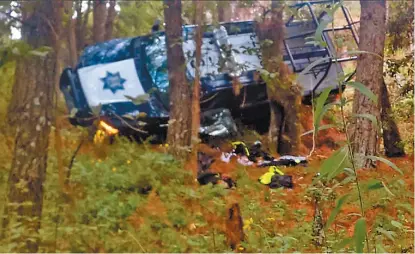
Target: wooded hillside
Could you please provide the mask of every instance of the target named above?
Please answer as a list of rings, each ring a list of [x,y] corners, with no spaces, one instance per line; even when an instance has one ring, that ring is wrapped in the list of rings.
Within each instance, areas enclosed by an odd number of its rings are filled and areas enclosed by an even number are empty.
[[[334,252],[414,252],[414,42],[414,2],[401,0],[393,1],[202,1],[34,0],[34,1],[0,1],[0,185],[0,252]]]

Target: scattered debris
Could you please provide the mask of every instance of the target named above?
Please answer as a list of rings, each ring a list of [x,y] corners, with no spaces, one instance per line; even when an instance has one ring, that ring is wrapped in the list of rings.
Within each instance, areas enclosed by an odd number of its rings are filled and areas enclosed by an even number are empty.
[[[286,175],[277,167],[275,166],[270,166],[268,172],[264,174],[259,178],[259,182],[262,184],[267,185],[271,188],[282,188],[280,187],[292,189],[293,185],[292,176]]]
[[[238,141],[234,141],[236,142],[232,142],[233,152],[235,154],[240,156],[244,156],[249,157],[250,155],[249,149],[248,148],[245,144],[244,142]]]
[[[268,171],[268,172],[262,175],[259,179],[260,183],[266,185],[270,184],[272,180],[272,178],[275,174],[284,175],[284,173],[275,166],[271,166]]]
[[[219,138],[230,137],[235,136],[237,132],[237,128],[233,118],[229,109],[223,108],[216,109],[203,112],[201,116],[201,121],[200,134],[202,137],[202,139],[208,139],[217,137]]]
[[[242,141],[235,141],[231,143],[232,151],[222,152],[219,160],[229,164],[234,156],[237,162],[242,165],[246,166],[269,167],[268,172],[261,176],[259,180],[261,184],[267,185],[271,188],[284,188],[293,189],[293,183],[292,176],[286,175],[276,166],[288,166],[307,165],[308,162],[306,157],[286,155],[279,158],[280,159],[275,159],[268,153],[262,149],[262,145],[260,141],[256,141],[250,148]],[[198,180],[201,185],[210,183],[215,184],[221,183],[228,188],[236,186],[235,182],[230,178],[226,180],[221,174],[217,173],[209,168],[215,160],[210,156],[203,153],[199,153]]]
[[[262,149],[262,143],[259,141],[255,141],[253,145],[249,148],[245,143],[240,141],[235,141],[237,142],[232,142],[233,150],[232,154],[224,156],[226,160],[234,155],[240,156],[241,160],[238,160],[241,164],[246,165],[251,165],[254,163],[257,163],[257,166],[263,167],[276,166],[288,166],[307,165],[308,162],[306,157],[286,155],[276,159],[268,153]],[[248,163],[244,157],[247,157],[252,163]]]
[[[274,159],[270,161],[264,161],[258,164],[260,165],[257,165],[261,167],[276,166],[289,166],[289,167],[293,166],[302,165],[304,166],[308,164],[307,158],[305,157],[301,157],[297,156],[285,155],[287,156],[283,156],[278,159]]]
[[[218,184],[222,186],[227,189],[231,188],[236,187],[236,182],[232,180],[229,176],[216,173],[212,172],[210,169],[211,164],[215,161],[212,157],[200,152],[198,154],[198,173],[197,180],[201,185],[205,185],[211,183],[215,185]]]
[[[283,188],[292,189],[293,187],[293,185],[292,176],[288,175],[273,175],[271,179],[271,184],[270,182],[269,186],[271,189],[278,188]]]
[[[250,161],[248,157],[244,156],[240,156],[239,158],[238,156],[237,162],[242,165],[246,166],[250,166],[254,164],[252,161]]]
[[[249,150],[250,152],[249,159],[254,162],[257,162],[257,158],[261,158],[260,157],[264,160],[272,160],[274,159],[271,155],[266,152],[262,150],[262,143],[259,141],[255,141],[253,145],[251,146]]]

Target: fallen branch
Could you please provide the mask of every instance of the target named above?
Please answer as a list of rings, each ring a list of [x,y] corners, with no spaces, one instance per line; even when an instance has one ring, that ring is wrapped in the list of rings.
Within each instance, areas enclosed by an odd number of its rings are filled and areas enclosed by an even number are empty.
[[[70,176],[71,170],[73,166],[75,159],[79,151],[85,140],[84,137],[78,145],[71,158],[70,164],[69,164],[66,177],[65,182],[66,186],[68,184]]]

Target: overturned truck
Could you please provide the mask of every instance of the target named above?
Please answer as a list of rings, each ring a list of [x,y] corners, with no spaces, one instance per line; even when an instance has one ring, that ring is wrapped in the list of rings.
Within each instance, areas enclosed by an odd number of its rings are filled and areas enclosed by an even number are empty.
[[[150,35],[131,38],[115,39],[86,47],[81,55],[78,65],[74,68],[66,68],[61,75],[60,88],[64,95],[68,109],[71,113],[70,121],[73,125],[90,126],[99,119],[99,126],[109,134],[118,134],[143,138],[150,136],[165,137],[169,116],[169,87],[167,67],[167,58],[164,32],[156,32]],[[202,44],[201,77],[201,135],[210,136],[225,136],[235,133],[236,128],[233,118],[247,124],[252,124],[265,131],[269,120],[269,107],[265,84],[257,75],[262,66],[259,44],[255,31],[255,21],[221,23],[219,26],[208,26],[203,35]],[[334,1],[301,2],[292,6],[296,14],[301,13],[307,18],[291,15],[286,21],[286,36],[284,40],[284,61],[297,76],[297,83],[302,86],[302,95],[305,102],[330,86],[333,94],[338,92],[338,77],[343,77],[342,62],[355,60],[355,57],[333,58],[336,49],[330,32],[349,31],[357,44],[356,30],[348,11],[344,6],[340,6],[346,25],[323,30],[321,34],[322,44],[318,45],[308,42],[308,38],[314,36],[321,22],[329,22],[330,18],[322,7],[328,8]],[[195,25],[183,26],[183,48],[186,59],[186,75],[190,83],[194,78],[195,66],[194,62],[195,40],[194,41]],[[234,96],[232,82],[236,77],[242,86],[240,95]],[[230,59],[224,59],[223,46],[229,46],[233,49]],[[307,68],[313,62],[320,59],[319,63]]]

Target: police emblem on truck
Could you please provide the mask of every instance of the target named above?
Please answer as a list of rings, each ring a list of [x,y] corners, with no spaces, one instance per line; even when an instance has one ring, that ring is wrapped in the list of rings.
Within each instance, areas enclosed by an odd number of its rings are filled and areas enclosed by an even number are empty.
[[[103,81],[104,85],[103,89],[107,89],[112,91],[111,92],[115,94],[117,90],[124,90],[124,86],[123,85],[126,81],[126,79],[121,78],[120,73],[121,72],[112,73],[107,71],[106,76],[107,77],[101,78],[101,81]]]

